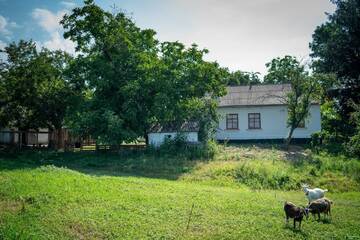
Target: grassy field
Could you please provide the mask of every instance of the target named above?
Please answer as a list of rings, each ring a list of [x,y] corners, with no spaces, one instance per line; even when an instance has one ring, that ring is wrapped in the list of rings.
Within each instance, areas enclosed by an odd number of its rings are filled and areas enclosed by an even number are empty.
[[[189,159],[181,155],[174,157],[152,153],[105,154],[85,153],[25,152],[19,154],[3,153],[0,157],[0,239],[360,239],[360,211],[359,160],[329,154],[324,152],[316,153],[297,147],[286,153],[276,146],[265,145],[257,146],[246,145],[222,147],[214,160]],[[293,230],[291,225],[285,226],[282,205],[285,200],[305,205],[306,201],[298,186],[305,182],[331,190],[327,196],[334,201],[332,218],[317,222],[311,218],[303,223],[302,231]]]

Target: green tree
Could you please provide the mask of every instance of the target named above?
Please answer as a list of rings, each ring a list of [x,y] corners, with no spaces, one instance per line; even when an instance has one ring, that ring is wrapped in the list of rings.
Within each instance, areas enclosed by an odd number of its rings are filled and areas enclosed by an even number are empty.
[[[310,75],[294,56],[286,56],[283,58],[276,58],[266,65],[268,69],[268,73],[264,79],[266,83],[277,84],[281,84],[286,83],[291,85],[291,89],[285,98],[281,99],[287,106],[288,111],[287,126],[289,130],[286,142],[287,147],[291,142],[294,131],[309,116],[310,112],[309,112],[312,101],[316,100],[321,101],[317,96],[320,91],[319,84],[319,79],[328,79],[324,76],[316,75]]]
[[[243,86],[252,85],[261,84],[261,81],[259,77],[259,73],[257,72],[249,72],[239,71],[235,71],[233,72],[229,72],[229,76],[226,78],[228,78],[227,83],[230,86]]]
[[[318,83],[318,79],[314,76],[310,76],[306,73],[297,71],[292,72],[294,73],[289,74],[291,87],[291,91],[287,95],[286,101],[288,110],[288,115],[287,124],[289,131],[286,142],[286,145],[289,146],[295,129],[299,127],[300,123],[306,120],[310,113],[310,107],[313,100],[316,99],[316,94],[319,90]]]
[[[352,112],[355,111],[352,103],[360,104],[360,59],[359,55],[360,49],[360,2],[357,0],[331,0],[336,5],[336,9],[334,13],[328,15],[328,20],[323,24],[317,27],[313,35],[313,39],[310,45],[312,51],[311,55],[314,60],[313,67],[315,72],[324,73],[334,73],[340,82],[340,86],[330,92],[330,94],[336,101],[336,108],[341,116],[343,124],[342,132],[351,136],[353,133],[354,125],[350,118]]]
[[[353,103],[353,107],[355,110],[351,115],[351,120],[356,127],[355,126],[355,130],[353,136],[351,136],[349,142],[346,144],[348,149],[350,153],[359,157],[360,157],[360,104],[357,104]]]
[[[52,52],[43,48],[39,53],[36,49],[35,42],[22,40],[17,43],[10,43],[3,51],[7,57],[7,61],[2,64],[1,77],[1,92],[5,97],[2,103],[0,112],[1,126],[9,126],[24,130],[44,128],[49,128],[49,130],[58,130],[62,128],[67,110],[72,103],[73,91],[69,83],[64,78],[64,72],[71,57],[66,53],[59,51]]]
[[[149,110],[155,91],[150,90],[156,82],[155,67],[158,61],[157,53],[158,41],[154,38],[155,32],[151,30],[141,30],[123,13],[112,14],[103,10],[92,1],[88,0],[83,7],[73,9],[71,15],[65,15],[61,22],[65,29],[64,37],[73,40],[77,45],[76,50],[80,53],[75,62],[73,82],[82,89],[85,96],[85,100],[71,118],[71,125],[77,130],[89,133],[100,141],[106,142],[119,143],[123,141],[131,141],[139,136],[143,136],[148,128]],[[75,67],[80,67],[80,71]],[[78,118],[80,121],[73,120]]]
[[[264,84],[277,84],[290,83],[293,76],[294,72],[303,72],[305,67],[300,64],[300,63],[295,57],[286,55],[288,56],[286,56],[282,58],[278,57],[273,59],[271,62],[267,63],[266,64],[267,69],[267,73],[264,78]]]
[[[198,109],[194,109],[194,105],[204,108],[204,104],[191,104],[209,98],[213,100],[218,96],[224,93],[224,85],[221,79],[222,71],[217,64],[204,61],[203,57],[207,50],[199,50],[195,44],[189,48],[178,42],[167,42],[160,44],[155,38],[155,33],[152,29],[141,30],[122,12],[112,14],[105,11],[91,1],[87,0],[82,8],[74,8],[70,15],[65,15],[61,22],[65,29],[64,36],[76,42],[79,54],[74,65],[73,81],[84,92],[84,100],[69,122],[77,131],[89,133],[100,141],[118,143],[125,141],[132,141],[140,136],[147,136],[147,132],[152,124],[174,122],[179,123],[193,118]],[[77,68],[81,66],[81,73]]]
[[[154,119],[161,123],[173,122],[179,125],[185,121],[195,121],[200,123],[200,138],[204,143],[209,139],[212,132],[217,121],[217,116],[216,112],[217,106],[217,98],[225,94],[226,74],[226,70],[220,68],[217,63],[203,61],[204,55],[208,52],[206,49],[200,50],[196,45],[192,45],[189,49],[179,42],[166,42],[161,44],[160,51],[160,59],[163,66],[158,79],[159,86],[156,97],[154,99]]]
[[[13,43],[1,50],[8,60],[2,63],[1,77],[2,93],[3,96],[2,101],[1,112],[2,114],[0,126],[4,127],[9,125],[22,129],[26,129],[36,127],[38,124],[31,108],[35,102],[37,78],[33,73],[35,66],[34,64],[37,57],[36,45],[32,42],[21,41],[17,44]]]

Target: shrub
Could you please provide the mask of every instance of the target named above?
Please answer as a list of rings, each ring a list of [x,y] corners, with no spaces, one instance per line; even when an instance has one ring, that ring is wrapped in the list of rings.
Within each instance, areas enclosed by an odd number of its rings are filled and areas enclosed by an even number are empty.
[[[198,159],[212,159],[218,151],[218,147],[216,141],[209,141],[205,143],[190,143],[186,142],[186,136],[180,133],[176,135],[173,139],[165,139],[164,143],[157,148],[150,146],[148,149],[148,153],[158,154],[163,155],[182,156],[186,158],[191,160]]]
[[[349,142],[345,145],[347,150],[348,150],[350,154],[356,156],[360,158],[360,132],[358,133],[352,137],[351,137]]]
[[[310,142],[312,147],[316,147],[320,145],[321,145],[322,141],[322,134],[319,130],[318,132],[314,132],[311,136],[311,142]]]

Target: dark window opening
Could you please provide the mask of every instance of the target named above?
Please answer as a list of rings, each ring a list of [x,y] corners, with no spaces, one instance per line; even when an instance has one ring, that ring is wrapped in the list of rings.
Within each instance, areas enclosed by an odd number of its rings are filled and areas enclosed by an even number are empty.
[[[238,129],[238,114],[227,114],[226,117],[226,129],[231,130]]]
[[[261,118],[260,113],[249,113],[248,116],[248,128],[251,129],[261,129]]]

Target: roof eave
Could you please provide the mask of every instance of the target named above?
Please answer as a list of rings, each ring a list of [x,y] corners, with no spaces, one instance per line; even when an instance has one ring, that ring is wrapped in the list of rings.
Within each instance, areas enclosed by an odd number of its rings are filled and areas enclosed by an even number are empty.
[[[271,106],[287,106],[287,104],[284,104],[280,103],[278,104],[256,104],[240,105],[235,105],[237,104],[231,105],[221,105],[217,106],[220,108],[231,107],[254,107]],[[318,103],[311,103],[311,105],[321,105]]]

